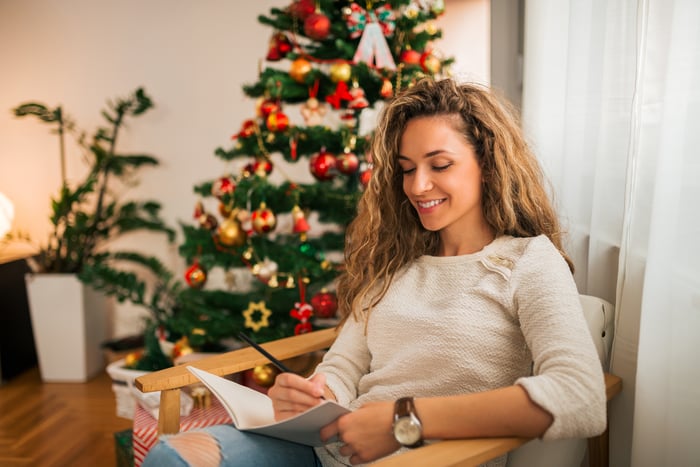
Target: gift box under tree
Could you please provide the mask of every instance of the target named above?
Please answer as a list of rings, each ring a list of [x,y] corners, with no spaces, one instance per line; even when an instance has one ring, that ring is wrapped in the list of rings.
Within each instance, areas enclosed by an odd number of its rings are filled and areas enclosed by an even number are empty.
[[[134,467],[140,467],[148,452],[156,443],[158,439],[157,426],[157,419],[146,409],[137,403],[134,415],[133,438]],[[211,396],[210,403],[207,407],[197,407],[193,408],[189,415],[181,417],[180,422],[180,432],[215,425],[231,423],[231,418],[215,396]]]

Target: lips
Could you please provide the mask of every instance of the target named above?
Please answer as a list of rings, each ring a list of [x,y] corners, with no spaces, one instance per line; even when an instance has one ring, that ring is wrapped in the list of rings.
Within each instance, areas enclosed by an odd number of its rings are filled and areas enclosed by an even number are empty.
[[[443,203],[447,199],[436,199],[438,200],[422,201],[418,201],[416,202],[417,206],[421,209],[429,209],[439,205]]]

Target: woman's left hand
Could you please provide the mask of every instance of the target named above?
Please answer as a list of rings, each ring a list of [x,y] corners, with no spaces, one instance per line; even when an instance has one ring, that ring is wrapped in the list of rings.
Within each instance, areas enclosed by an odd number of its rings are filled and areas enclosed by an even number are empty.
[[[369,462],[385,456],[397,450],[401,446],[395,439],[392,431],[394,407],[394,402],[375,402],[366,404],[351,413],[342,416],[332,423],[324,427],[321,431],[321,438],[327,439],[336,435],[343,444],[340,449],[340,454],[348,456],[351,464],[357,464]]]

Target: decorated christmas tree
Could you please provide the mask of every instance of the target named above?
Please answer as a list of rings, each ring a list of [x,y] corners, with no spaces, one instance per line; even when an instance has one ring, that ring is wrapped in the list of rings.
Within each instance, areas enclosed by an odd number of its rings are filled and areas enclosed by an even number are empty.
[[[345,227],[354,216],[356,204],[371,175],[372,165],[369,143],[372,128],[362,121],[367,112],[422,77],[444,74],[452,60],[439,55],[433,44],[442,35],[434,20],[444,12],[443,0],[397,0],[385,2],[354,2],[331,0],[299,0],[257,18],[263,24],[271,27],[269,48],[256,80],[242,89],[251,100],[251,116],[236,130],[230,147],[216,149],[215,155],[234,168],[194,187],[201,199],[194,208],[194,222],[184,226],[184,242],[179,249],[188,266],[185,276],[189,288],[181,295],[179,305],[165,327],[174,335],[186,337],[190,346],[196,348],[236,337],[241,330],[260,342],[310,331],[318,327],[333,325],[337,307],[332,282],[342,268]],[[217,268],[224,270],[225,286],[213,286],[207,277]]]

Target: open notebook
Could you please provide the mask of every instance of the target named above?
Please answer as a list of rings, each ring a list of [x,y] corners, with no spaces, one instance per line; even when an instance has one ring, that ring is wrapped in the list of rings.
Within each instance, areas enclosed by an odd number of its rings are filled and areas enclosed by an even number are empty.
[[[325,444],[319,436],[319,430],[350,410],[332,401],[324,401],[320,404],[294,417],[278,422],[274,421],[274,413],[271,399],[266,395],[247,387],[200,369],[189,366],[187,368],[219,399],[230,415],[234,425],[237,429],[291,441],[311,446],[321,446]]]

